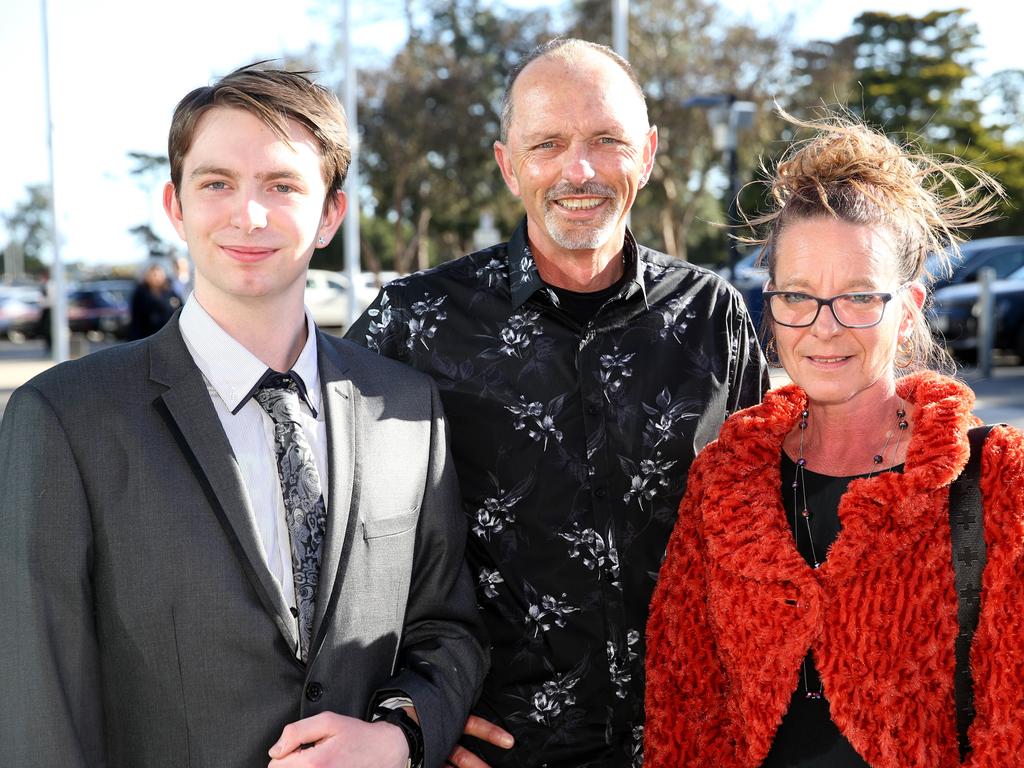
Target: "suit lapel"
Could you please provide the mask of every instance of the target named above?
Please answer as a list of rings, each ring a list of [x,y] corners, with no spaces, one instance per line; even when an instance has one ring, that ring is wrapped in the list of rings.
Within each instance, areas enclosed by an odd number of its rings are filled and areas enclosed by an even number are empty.
[[[169,388],[156,401],[201,484],[231,543],[250,582],[291,649],[297,647],[297,630],[280,589],[266,565],[241,473],[210,397],[203,377],[195,365],[181,337],[176,317],[151,341],[151,379]]]
[[[327,529],[322,551],[318,595],[314,616],[312,654],[320,648],[324,635],[325,616],[331,616],[341,584],[341,574],[355,526],[352,520],[355,508],[352,504],[356,458],[355,392],[350,378],[346,376],[348,365],[338,347],[338,342],[318,331],[318,359],[324,403],[328,446],[328,468]]]

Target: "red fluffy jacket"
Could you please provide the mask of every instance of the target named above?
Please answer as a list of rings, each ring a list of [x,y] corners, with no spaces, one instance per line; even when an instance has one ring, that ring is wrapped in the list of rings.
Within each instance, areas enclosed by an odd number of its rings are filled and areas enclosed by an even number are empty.
[[[909,404],[914,428],[903,471],[852,481],[838,508],[843,528],[820,570],[811,570],[794,546],[780,496],[780,454],[783,438],[796,424],[807,398],[795,384],[770,392],[762,404],[735,414],[695,461],[652,602],[647,630],[645,767],[699,766],[755,768],[765,759],[798,682],[801,661],[812,650],[838,728],[873,768],[944,768],[959,765],[953,690],[957,625],[947,490],[969,459],[966,431],[975,424],[972,391],[959,383],[931,372],[900,379],[897,391]],[[983,454],[981,483],[988,559],[983,578],[982,608],[971,654],[977,714],[969,734],[973,749],[966,766],[1024,766],[1024,445],[1020,431],[999,426],[990,433]]]

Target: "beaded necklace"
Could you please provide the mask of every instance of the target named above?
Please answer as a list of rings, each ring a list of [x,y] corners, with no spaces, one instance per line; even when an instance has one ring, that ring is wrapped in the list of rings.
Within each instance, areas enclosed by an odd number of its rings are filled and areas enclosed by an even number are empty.
[[[793,495],[793,511],[792,528],[795,546],[799,549],[799,518],[803,520],[812,560],[811,568],[818,569],[822,564],[814,544],[811,522],[812,514],[808,508],[805,469],[807,463],[804,453],[804,439],[808,424],[809,413],[806,409],[801,412],[799,425],[799,451],[794,478],[792,483]],[[885,459],[885,455],[894,435],[898,435],[892,456],[899,456],[899,447],[909,424],[906,419],[905,403],[896,410],[897,429],[890,429],[887,433],[881,450],[873,456],[873,469],[864,479],[869,479],[878,474]],[[823,695],[823,686],[819,678],[818,690],[809,690],[806,657],[802,669],[802,676],[806,699],[821,699]]]

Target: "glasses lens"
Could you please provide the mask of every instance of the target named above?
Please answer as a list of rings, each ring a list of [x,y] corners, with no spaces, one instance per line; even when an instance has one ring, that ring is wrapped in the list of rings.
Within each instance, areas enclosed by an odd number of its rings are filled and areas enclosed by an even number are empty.
[[[868,326],[876,324],[881,320],[886,302],[884,297],[877,294],[863,293],[844,294],[836,298],[832,305],[839,322],[849,327]]]
[[[785,325],[808,325],[812,323],[818,308],[818,302],[811,296],[800,293],[785,292],[770,296],[769,307],[772,316],[776,321]]]

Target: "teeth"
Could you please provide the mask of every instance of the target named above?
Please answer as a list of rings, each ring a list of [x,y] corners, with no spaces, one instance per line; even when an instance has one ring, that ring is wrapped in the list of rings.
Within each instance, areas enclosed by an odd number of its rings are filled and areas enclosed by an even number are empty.
[[[845,357],[824,358],[820,357],[813,358],[818,362],[826,363],[830,363],[839,362],[845,359]]]
[[[582,210],[595,208],[603,202],[603,198],[587,198],[583,199],[563,199],[558,201],[558,204],[565,208],[572,210]]]

